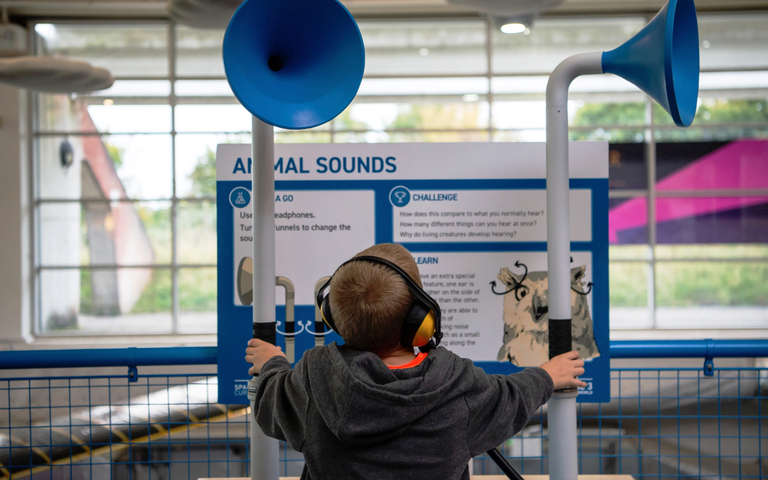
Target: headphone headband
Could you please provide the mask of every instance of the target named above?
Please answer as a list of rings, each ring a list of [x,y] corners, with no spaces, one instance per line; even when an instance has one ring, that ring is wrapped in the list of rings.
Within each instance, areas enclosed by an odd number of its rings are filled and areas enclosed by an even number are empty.
[[[428,294],[398,265],[384,258],[374,256],[364,255],[351,258],[340,265],[329,279],[318,290],[316,301],[318,306],[324,314],[324,318],[326,322],[333,330],[338,332],[330,314],[330,305],[323,305],[328,296],[323,296],[324,291],[329,287],[333,277],[340,268],[349,263],[357,261],[365,261],[386,266],[398,273],[404,280],[408,289],[421,304],[428,308],[433,313],[435,321],[434,340],[430,340],[428,344],[420,348],[424,351],[435,347],[440,344],[443,335],[441,331],[441,310],[439,304]]]

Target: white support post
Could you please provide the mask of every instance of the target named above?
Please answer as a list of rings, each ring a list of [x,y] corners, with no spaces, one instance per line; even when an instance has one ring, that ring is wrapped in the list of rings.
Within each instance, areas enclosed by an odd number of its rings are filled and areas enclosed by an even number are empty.
[[[568,114],[567,110],[568,88],[576,77],[587,74],[602,74],[602,53],[592,53],[572,56],[561,63],[550,76],[546,94],[547,122],[547,231],[549,305],[548,309],[550,336],[550,357],[570,350],[570,340],[566,339],[564,351],[553,351],[552,331],[564,331],[566,336],[570,335],[571,312],[570,277],[570,247]],[[578,480],[578,459],[576,421],[576,390],[571,391],[555,392],[548,406],[549,458],[550,480]]]
[[[252,151],[253,263],[253,310],[254,338],[258,332],[270,332],[271,324],[271,334],[263,335],[259,334],[258,338],[274,342],[275,328],[275,264],[274,181],[274,128],[253,116]],[[250,440],[251,480],[279,480],[279,444],[277,440],[266,436],[257,424],[252,413],[251,418]],[[251,402],[251,412],[255,412],[255,393],[258,386],[258,378],[254,378],[249,381],[249,398]]]

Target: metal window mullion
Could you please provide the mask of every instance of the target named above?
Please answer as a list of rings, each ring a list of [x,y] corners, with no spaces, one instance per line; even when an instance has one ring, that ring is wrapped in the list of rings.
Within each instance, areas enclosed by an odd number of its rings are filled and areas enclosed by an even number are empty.
[[[768,129],[768,123],[752,122],[726,122],[724,123],[697,123],[695,127],[699,129],[705,129],[710,130],[730,128],[757,128]],[[677,130],[681,128],[674,124],[668,124],[666,125],[657,125],[653,128],[657,130]],[[738,92],[749,92],[755,90],[755,97],[764,93],[761,91],[756,91],[758,89],[742,89]]]
[[[170,89],[169,101],[171,109],[171,160],[172,176],[171,235],[171,241],[172,309],[172,334],[179,334],[179,311],[180,303],[179,299],[178,262],[178,210],[179,200],[177,194],[176,167],[176,141],[175,116],[176,99],[175,90],[176,58],[176,24],[168,21],[168,53]]]
[[[702,189],[700,190],[683,190],[669,191],[665,190],[656,192],[656,196],[660,198],[683,198],[694,197],[698,198],[705,197],[736,197],[740,198],[745,197],[760,197],[768,195],[768,189]]]
[[[622,190],[616,189],[614,190],[609,190],[608,195],[609,199],[632,199],[640,197],[646,197],[647,193],[647,189],[632,189]]]
[[[81,340],[85,343],[90,340],[94,341],[106,338],[134,337],[149,338],[154,340],[159,339],[166,343],[169,337],[175,337],[168,331],[158,332],[134,333],[130,332],[116,333],[109,332],[101,333],[91,331],[81,333],[77,331],[62,333],[61,332],[55,333],[44,332],[38,335],[37,338],[52,339],[69,339],[73,338]],[[201,341],[208,342],[212,335],[215,339],[216,333],[212,331],[208,333],[204,332],[183,334],[186,342],[189,339],[201,339]],[[53,346],[57,344],[61,345],[61,342],[57,343],[53,343]],[[112,317],[118,319],[121,317]],[[141,375],[145,377],[149,375]]]
[[[647,291],[648,313],[651,317],[652,330],[657,328],[656,294],[656,274],[655,251],[657,237],[656,222],[656,144],[654,132],[653,101],[647,94],[645,98],[646,106],[645,112],[646,122],[646,148],[647,182],[647,206],[648,242]]]
[[[39,179],[40,169],[36,138],[34,133],[36,129],[37,115],[34,114],[37,107],[38,95],[28,90],[26,94],[27,102],[27,140],[28,182],[29,191],[28,195],[29,205],[29,244],[30,252],[29,265],[31,269],[29,281],[30,295],[30,320],[30,334],[39,333],[42,329],[42,304],[40,284],[40,275],[37,270],[41,255],[39,238],[41,229],[39,210],[36,200],[39,196],[40,188]]]
[[[30,90],[26,90],[27,101],[26,108],[27,116],[26,120],[27,130],[27,160],[29,164],[29,232],[29,265],[31,269],[29,282],[30,292],[30,328],[33,335],[41,331],[42,322],[40,318],[42,314],[40,288],[40,275],[37,268],[40,257],[40,247],[39,236],[40,228],[37,202],[40,190],[39,178],[40,171],[39,156],[35,147],[37,143],[38,117],[35,112],[37,105],[37,95]],[[27,22],[27,42],[33,55],[37,53],[37,37],[34,33],[35,29],[35,22]]]
[[[711,189],[690,190],[655,190],[655,198],[733,198],[756,197],[763,197],[768,196],[768,189],[740,189],[736,188],[722,189]],[[635,189],[631,190],[613,190],[609,191],[609,198],[629,199],[646,196],[647,191]]]
[[[40,131],[36,132],[36,136],[41,137],[51,137],[68,136],[83,137],[92,136],[96,137],[111,136],[124,136],[147,135],[167,135],[168,132],[143,132],[139,131],[123,132],[81,131],[66,131],[68,130],[56,131],[49,130],[47,131]]]
[[[40,182],[40,158],[37,137],[37,132],[39,128],[39,95],[27,89],[27,117],[26,121],[28,132],[28,146],[27,157],[30,168],[30,231],[30,265],[32,269],[30,273],[31,297],[30,326],[33,334],[42,332],[42,299],[40,274],[37,269],[41,258],[40,239],[41,226],[39,211],[36,201],[40,196],[41,189]],[[28,22],[28,41],[32,53],[36,55],[38,47],[37,36],[34,32],[36,22]]]
[[[371,131],[389,133],[436,133],[459,132],[483,132],[488,130],[485,128],[395,128],[391,129],[376,130],[364,129],[321,130],[313,131],[283,131],[275,133],[278,135],[291,135],[311,133],[313,134],[334,133],[366,133]],[[190,132],[193,133],[206,134],[211,132]],[[248,132],[226,132],[239,134]],[[529,130],[527,129],[519,129],[522,130]]]
[[[731,258],[725,257],[713,257],[709,258],[705,257],[677,258],[661,258],[655,257],[655,263],[709,263],[768,263],[768,257],[735,257]],[[639,263],[644,261],[641,259],[633,259],[623,258],[621,259],[611,259],[610,263]]]
[[[82,265],[47,265],[35,267],[37,271],[48,270],[54,271],[59,270],[115,270],[119,269],[132,270],[138,269],[161,270],[169,270],[173,269],[173,265],[169,264],[144,264],[130,265],[108,264],[84,264]],[[177,268],[215,268],[217,264],[185,264],[177,264]]]
[[[479,73],[457,72],[455,73],[441,73],[435,74],[423,73],[409,74],[405,73],[401,74],[365,74],[363,78],[376,80],[399,79],[418,79],[427,78],[431,79],[440,78],[478,78],[485,77],[487,73]],[[758,67],[754,68],[718,69],[702,69],[700,73],[738,73],[761,72],[768,71],[768,68]],[[548,77],[552,72],[541,71],[539,72],[499,73],[493,76],[500,78],[543,77]],[[210,76],[188,75],[181,75],[174,78],[179,80],[188,81],[219,81],[226,80],[226,76]],[[122,75],[114,77],[116,81],[162,81],[166,78],[159,76],[139,76]],[[765,87],[751,87],[750,90],[763,90]],[[704,93],[711,91],[715,92],[718,90],[705,90]]]
[[[150,198],[144,199],[128,198],[112,199],[82,198],[78,199],[56,198],[42,198],[35,201],[35,205],[48,204],[68,203],[91,204],[102,204],[125,203],[165,203],[172,202],[172,198]],[[215,202],[215,197],[203,196],[205,197],[177,197],[179,201],[204,203],[211,202]]]
[[[367,129],[334,129],[324,130],[312,130],[300,131],[286,130],[276,132],[276,136],[288,136],[302,134],[322,134],[329,133],[333,134],[344,133],[365,133],[372,132],[395,133],[411,133],[415,132],[424,133],[466,132],[485,132],[488,128],[397,128],[377,130]],[[180,132],[184,135],[207,135],[211,134],[220,135],[245,135],[251,133],[247,131],[223,131],[219,132],[203,131],[191,131],[187,132]],[[521,128],[517,129],[499,129],[499,131],[521,131],[530,130],[533,128]],[[544,127],[539,128],[537,127],[532,129],[544,130]]]
[[[416,78],[475,78],[487,76],[485,73],[455,72],[457,73],[397,73],[391,74],[383,73],[366,74],[362,77],[367,80],[384,80]],[[768,68],[759,67],[755,68],[743,68],[707,69],[702,69],[700,73],[739,73],[762,72],[768,71]],[[493,76],[501,78],[548,77],[552,72],[540,71],[542,72],[515,72],[499,73]],[[227,76],[220,76],[216,75],[208,77],[199,75],[180,75],[176,77],[179,80],[205,82],[226,80]],[[140,76],[121,75],[114,78],[117,81],[141,81],[164,80],[164,77]],[[766,87],[750,87],[745,89],[737,88],[734,90],[764,90]],[[712,88],[712,90],[704,90],[703,93],[714,92],[720,91]],[[632,93],[628,90],[625,92],[603,92],[606,93]]]
[[[634,124],[626,124],[622,125],[616,124],[601,124],[599,125],[577,125],[569,126],[569,130],[574,131],[583,131],[587,132],[592,131],[597,129],[610,130],[643,130],[648,127],[644,125]],[[603,103],[609,103],[608,101]]]
[[[492,85],[493,73],[493,22],[489,16],[486,20],[486,44],[487,66],[488,96],[487,95],[488,107],[488,125],[487,129],[488,133],[488,142],[492,142],[494,130],[492,109],[494,102]]]
[[[36,137],[57,137],[66,136],[85,137],[92,136],[96,137],[107,136],[133,136],[140,135],[145,136],[166,135],[168,132],[146,131],[116,132],[100,132],[56,130],[36,131]],[[604,125],[571,126],[570,130],[588,132],[600,128],[604,130],[640,130],[647,127],[639,125]],[[722,124],[699,126],[711,130],[731,128],[762,128],[768,130],[768,124],[737,124]],[[323,133],[327,132],[336,133],[357,133],[370,131],[362,129],[337,129],[333,127],[328,130],[321,130],[309,131],[309,133]],[[182,133],[189,135],[198,134],[247,134],[247,131],[225,131],[221,132],[201,131],[186,131]],[[534,129],[544,129],[545,126],[537,127],[500,128],[499,131],[522,131]],[[670,130],[680,128],[673,125],[671,126],[654,126],[653,131]],[[453,131],[457,130],[478,131],[489,130],[487,128],[463,128],[449,130]],[[420,129],[407,129],[407,131],[439,131],[448,129]],[[490,104],[493,100],[493,95],[490,89],[490,78],[489,80],[489,93],[485,95]],[[288,131],[278,131],[277,134],[308,133],[303,131]],[[424,97],[416,95],[403,95],[407,97]],[[174,100],[173,106],[177,105],[178,101]],[[462,95],[451,95],[458,98]],[[406,129],[390,129],[393,131]]]
[[[458,72],[453,74],[449,73],[431,74],[365,74],[364,79],[420,78],[443,78],[466,77],[481,77],[486,75],[481,73],[472,73]],[[734,69],[728,68],[702,68],[700,73],[728,73],[761,72],[768,71],[767,67],[742,67]],[[494,76],[501,78],[532,77],[547,77],[551,72],[544,71],[536,72],[500,73]],[[179,75],[175,78],[179,80],[200,81],[217,81],[226,80],[226,76],[212,75],[214,76],[194,75]],[[142,76],[120,75],[114,78],[118,81],[139,81],[164,80],[164,78],[155,76]]]

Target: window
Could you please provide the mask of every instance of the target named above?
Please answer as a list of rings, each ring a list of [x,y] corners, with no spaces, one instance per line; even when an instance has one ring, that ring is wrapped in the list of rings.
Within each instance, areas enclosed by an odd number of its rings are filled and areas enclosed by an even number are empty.
[[[37,303],[37,334],[162,334],[215,333],[216,323],[216,291],[215,176],[213,153],[218,142],[247,140],[240,125],[231,121],[224,129],[201,124],[195,118],[247,118],[247,112],[228,98],[219,106],[214,95],[200,106],[188,105],[175,93],[176,67],[192,76],[210,70],[203,53],[220,41],[222,33],[189,39],[189,33],[165,23],[143,24],[96,24],[65,23],[37,25],[37,48],[39,53],[63,54],[109,68],[117,80],[111,89],[85,96],[41,95],[37,98],[36,146]],[[68,145],[74,152],[74,163],[61,164],[59,152]],[[175,41],[180,46],[177,60],[172,57],[169,46]]]
[[[34,106],[35,135],[36,335],[86,335],[215,333],[216,325],[215,145],[250,141],[250,115],[236,102],[225,80],[220,56],[223,31],[200,30],[162,22],[36,24],[36,48],[39,53],[69,55],[110,69],[117,79],[112,89],[88,95],[37,95]],[[700,106],[694,126],[684,131],[673,126],[668,115],[633,86],[614,76],[581,77],[572,85],[570,98],[571,138],[605,140],[610,143],[610,227],[611,321],[613,329],[766,328],[768,320],[768,178],[761,167],[768,159],[768,35],[764,27],[768,14],[726,15],[700,15],[702,63]],[[496,32],[489,22],[475,19],[359,22],[367,53],[366,75],[356,100],[333,122],[305,131],[276,130],[276,142],[382,142],[545,141],[544,93],[549,72],[562,60],[575,53],[613,49],[642,29],[649,17],[539,19],[529,35],[509,36]],[[74,162],[63,161],[69,148]]]

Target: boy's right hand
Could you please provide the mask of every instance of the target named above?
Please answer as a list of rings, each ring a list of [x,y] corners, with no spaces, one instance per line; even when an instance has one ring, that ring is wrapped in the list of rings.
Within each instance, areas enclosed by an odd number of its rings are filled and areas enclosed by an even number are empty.
[[[584,374],[584,361],[579,359],[579,355],[577,351],[571,351],[555,357],[540,366],[543,369],[549,374],[553,381],[555,390],[560,390],[565,388],[576,387],[586,388],[588,384],[575,378]]]
[[[264,364],[270,359],[275,356],[281,356],[285,357],[285,355],[280,348],[267,342],[255,338],[248,341],[248,346],[245,351],[246,353],[245,360],[254,365],[249,370],[249,375],[255,375],[259,374]]]

